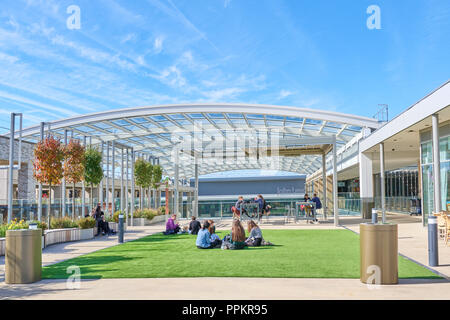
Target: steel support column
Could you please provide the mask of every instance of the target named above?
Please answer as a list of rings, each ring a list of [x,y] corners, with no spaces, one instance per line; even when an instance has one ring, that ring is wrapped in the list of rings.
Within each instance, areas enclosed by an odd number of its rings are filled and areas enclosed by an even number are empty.
[[[326,160],[326,155],[324,154],[322,154],[322,175],[323,185],[322,183],[323,189],[323,203],[322,208],[323,206],[323,212],[324,220],[328,219],[327,218],[327,207],[328,209],[327,202],[327,179]]]
[[[382,223],[386,223],[386,215],[385,217],[386,211],[386,202],[385,195],[386,197],[385,186],[385,169],[384,144],[382,141],[380,144],[380,189],[381,203],[382,219]]]
[[[334,136],[333,143],[333,151],[332,149],[333,155],[333,198],[334,218],[334,222],[335,226],[339,226],[339,215],[338,205],[337,184],[338,180],[337,173],[337,164],[336,155],[337,151],[336,140],[336,136]]]

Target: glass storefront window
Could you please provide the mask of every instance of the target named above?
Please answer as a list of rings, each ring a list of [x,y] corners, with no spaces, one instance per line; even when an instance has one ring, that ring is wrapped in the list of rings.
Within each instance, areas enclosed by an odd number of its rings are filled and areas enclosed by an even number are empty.
[[[432,162],[432,146],[431,141],[420,144],[422,145],[421,146],[421,151],[422,155],[421,162],[422,165],[431,164]]]
[[[423,206],[423,213],[425,221],[427,221],[427,216],[434,211],[433,171],[432,158],[432,146],[431,141],[421,144],[422,158],[421,156],[422,166]],[[447,210],[447,203],[450,210],[450,136],[441,138],[439,144],[440,150],[440,165],[441,199],[441,206],[442,210]]]

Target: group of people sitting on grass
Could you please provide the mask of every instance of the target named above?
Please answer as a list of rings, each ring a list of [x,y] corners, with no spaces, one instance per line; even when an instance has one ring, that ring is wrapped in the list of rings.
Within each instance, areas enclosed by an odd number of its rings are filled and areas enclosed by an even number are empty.
[[[197,235],[196,246],[200,249],[222,248],[223,249],[241,249],[247,246],[255,247],[265,245],[273,245],[269,242],[264,240],[261,229],[259,227],[253,220],[249,220],[247,224],[249,236],[246,237],[244,228],[239,219],[233,219],[231,232],[222,239],[215,233],[215,224],[213,220],[205,220],[202,225],[194,215],[188,227],[181,228],[179,224],[175,222],[176,216],[174,213],[168,220],[166,224],[166,230],[162,233],[166,235],[188,233],[192,235]]]
[[[255,247],[263,245],[271,245],[271,243],[264,241],[261,230],[257,224],[252,220],[248,221],[248,228],[249,236],[246,237],[244,228],[239,219],[233,219],[231,232],[222,239],[215,233],[214,221],[210,220],[205,221],[202,228],[198,232],[196,243],[197,248],[202,249],[207,249],[218,248],[235,250],[238,249],[242,249],[247,246],[251,247]]]

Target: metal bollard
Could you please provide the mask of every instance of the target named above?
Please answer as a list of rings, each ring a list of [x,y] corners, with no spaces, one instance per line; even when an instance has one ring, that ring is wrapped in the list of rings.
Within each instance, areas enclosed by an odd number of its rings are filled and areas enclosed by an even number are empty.
[[[119,243],[123,243],[124,233],[124,216],[125,215],[121,214],[119,216],[119,230],[118,241]]]
[[[439,265],[438,260],[438,236],[437,221],[437,217],[435,216],[429,216],[428,219],[428,248],[429,262],[429,266],[437,266]]]
[[[377,224],[378,222],[377,210],[376,209],[372,209],[372,222],[373,224]]]

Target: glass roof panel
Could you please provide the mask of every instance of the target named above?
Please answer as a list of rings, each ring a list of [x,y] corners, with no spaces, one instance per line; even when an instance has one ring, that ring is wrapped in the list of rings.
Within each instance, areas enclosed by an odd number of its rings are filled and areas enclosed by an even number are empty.
[[[202,114],[198,113],[189,113],[191,114],[186,114],[192,119],[204,119],[204,116]]]
[[[228,122],[224,119],[215,119],[212,121],[216,124],[227,124]]]
[[[183,120],[186,118],[181,114],[168,114],[168,117],[174,120]]]
[[[124,126],[129,125],[129,122],[128,122],[124,120],[113,120],[115,121],[110,121],[113,123],[120,126]]]
[[[261,125],[265,126],[265,124],[264,120],[248,120],[248,122],[252,125]]]
[[[88,133],[92,132],[97,131],[97,130],[90,127],[84,126],[80,126],[75,128],[80,131],[82,131]],[[61,134],[60,132],[59,134]]]
[[[259,114],[246,114],[247,119],[264,119],[264,116]]]
[[[284,121],[284,117],[283,116],[271,115],[266,115],[266,119],[269,120],[275,120]]]
[[[206,114],[212,119],[224,119],[224,118],[223,114],[219,113],[210,113]]]
[[[337,133],[338,130],[336,128],[324,127],[322,131],[322,132],[333,133],[333,134]]]
[[[286,121],[285,126],[288,127],[299,127],[299,129],[302,125],[302,123],[300,122],[290,122]]]
[[[303,122],[303,118],[293,117],[286,117],[286,121],[301,122]]]
[[[233,119],[243,119],[244,117],[242,113],[227,113],[228,118]]]
[[[345,129],[341,134],[343,135],[350,136],[354,136],[355,134],[355,132],[350,130]]]
[[[174,126],[175,125],[171,122],[167,120],[168,121],[158,121],[158,124],[164,127]]]
[[[230,119],[231,123],[238,125],[246,125],[246,121],[243,119]]]
[[[149,118],[155,121],[164,121],[168,120],[163,116],[161,115],[152,115],[154,116],[150,116]]]
[[[356,126],[348,126],[346,129],[357,131],[361,131],[362,129],[362,127]]]
[[[337,123],[333,122],[327,122],[326,125],[328,127],[338,128],[342,128],[342,124]]]
[[[267,121],[267,124],[270,126],[283,126],[283,122],[281,121]]]
[[[176,122],[182,126],[185,126],[193,124],[189,121],[185,119],[186,120],[177,120]]]
[[[139,124],[148,122],[148,120],[144,118],[131,118],[128,120],[132,120],[131,121]]]
[[[305,122],[305,124],[322,124],[323,121],[319,120],[311,119],[306,119]]]
[[[91,125],[95,127],[97,127],[103,129],[109,129],[113,127],[109,124],[102,122],[97,122],[99,123],[91,124]]]

